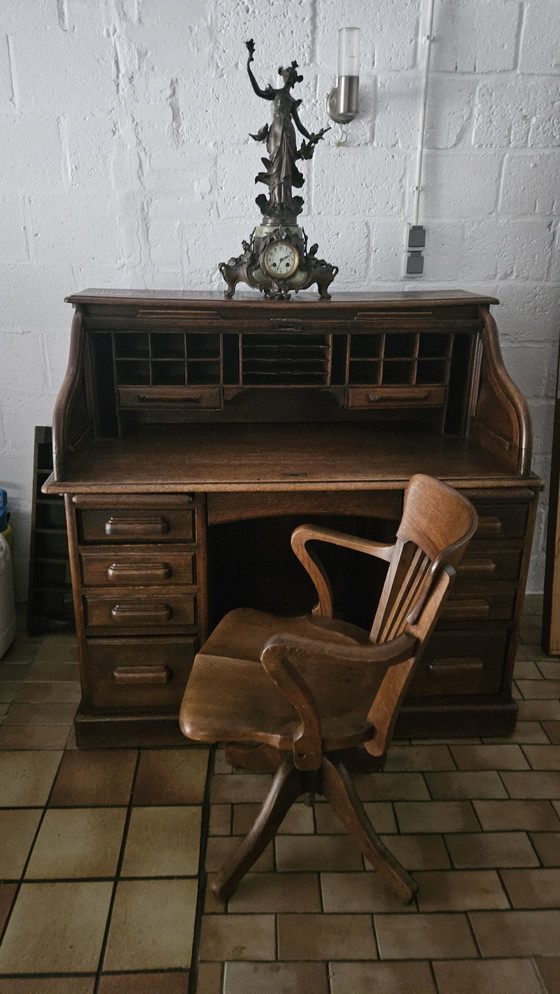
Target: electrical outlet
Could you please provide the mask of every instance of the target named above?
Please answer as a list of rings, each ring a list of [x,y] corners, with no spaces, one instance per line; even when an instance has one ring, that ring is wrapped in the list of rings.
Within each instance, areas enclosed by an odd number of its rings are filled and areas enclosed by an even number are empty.
[[[418,277],[423,276],[424,268],[424,260],[423,251],[425,247],[426,239],[426,229],[421,225],[410,225],[408,229],[406,268],[405,276]]]

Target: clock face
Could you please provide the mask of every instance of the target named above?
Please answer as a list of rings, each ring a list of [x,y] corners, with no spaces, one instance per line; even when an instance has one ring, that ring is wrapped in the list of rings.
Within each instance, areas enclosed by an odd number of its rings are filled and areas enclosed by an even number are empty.
[[[286,278],[293,274],[297,268],[299,261],[299,255],[295,247],[289,243],[284,241],[276,241],[269,245],[264,252],[262,262],[264,270],[272,277],[276,279]]]

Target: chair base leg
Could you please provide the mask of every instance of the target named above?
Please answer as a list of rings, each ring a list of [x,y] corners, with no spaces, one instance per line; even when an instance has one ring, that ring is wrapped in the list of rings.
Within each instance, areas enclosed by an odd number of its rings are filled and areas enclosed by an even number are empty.
[[[251,830],[229,860],[224,865],[210,887],[219,900],[227,901],[234,892],[239,882],[259,857],[274,836],[291,806],[304,791],[306,777],[305,773],[295,768],[290,761],[285,760],[277,771],[266,799]]]
[[[290,808],[300,795],[315,792],[322,794],[330,803],[358,847],[371,864],[383,877],[396,895],[407,903],[412,900],[418,888],[414,880],[385,846],[374,830],[345,767],[338,755],[334,753],[322,757],[321,765],[318,771],[301,771],[294,767],[291,757],[283,760],[275,775],[268,795],[251,830],[211,883],[211,888],[218,899],[225,902],[232,896],[242,878],[250,869],[272,839]]]
[[[374,830],[353,784],[343,763],[334,755],[322,757],[321,772],[321,791],[336,812],[351,837],[371,864],[383,877],[396,895],[410,904],[419,886],[383,843]]]

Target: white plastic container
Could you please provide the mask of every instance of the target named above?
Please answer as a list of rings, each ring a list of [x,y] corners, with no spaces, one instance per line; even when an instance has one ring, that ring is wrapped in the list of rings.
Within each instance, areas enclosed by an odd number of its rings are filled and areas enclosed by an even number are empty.
[[[10,547],[4,536],[0,532],[0,659],[2,658],[14,640],[16,633],[16,620],[12,568]]]

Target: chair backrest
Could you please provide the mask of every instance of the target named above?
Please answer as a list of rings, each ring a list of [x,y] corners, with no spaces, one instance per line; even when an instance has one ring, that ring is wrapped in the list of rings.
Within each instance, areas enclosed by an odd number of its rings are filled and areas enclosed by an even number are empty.
[[[419,474],[410,479],[405,496],[403,514],[389,563],[389,569],[371,631],[371,640],[382,644],[403,635],[414,635],[418,641],[410,658],[387,668],[369,711],[368,718],[374,730],[372,738],[364,743],[366,750],[382,764],[391,740],[402,702],[455,577],[455,570],[478,524],[477,514],[471,503],[457,491],[433,478]]]
[[[405,631],[409,622],[417,622],[441,568],[445,565],[455,568],[477,526],[477,515],[471,503],[457,491],[436,479],[422,474],[418,474],[411,478],[405,493],[403,513],[392,552],[389,567],[371,630],[371,640],[377,643],[389,641]]]

